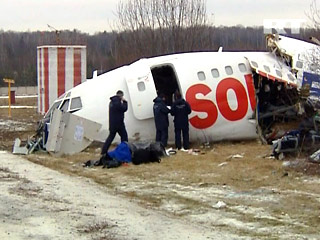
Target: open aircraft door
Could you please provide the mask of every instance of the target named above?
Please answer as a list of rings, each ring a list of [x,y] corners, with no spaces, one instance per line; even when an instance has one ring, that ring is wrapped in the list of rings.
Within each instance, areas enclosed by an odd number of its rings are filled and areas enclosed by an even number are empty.
[[[126,82],[128,89],[130,97],[130,101],[132,105],[134,115],[137,119],[142,120],[146,119],[153,118],[153,100],[157,95],[155,86],[151,71],[146,59],[142,59],[128,66],[126,74]]]
[[[252,56],[246,57],[252,69],[258,74],[270,80],[275,81],[283,82],[290,85],[294,87],[297,87],[297,80],[295,76],[291,73],[291,68],[282,62],[281,62],[274,56],[267,54],[263,56],[259,55],[260,56]],[[276,62],[277,64],[274,63]]]

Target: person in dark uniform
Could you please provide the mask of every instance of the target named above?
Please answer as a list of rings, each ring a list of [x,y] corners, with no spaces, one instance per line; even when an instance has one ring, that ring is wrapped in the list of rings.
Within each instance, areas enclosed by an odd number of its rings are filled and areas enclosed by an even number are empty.
[[[128,107],[127,101],[123,98],[124,93],[120,90],[118,91],[117,91],[116,95],[110,98],[109,109],[109,135],[106,140],[103,146],[101,153],[101,155],[103,155],[107,153],[110,146],[115,137],[116,133],[120,134],[121,142],[126,141],[128,141],[128,137],[124,122],[124,113],[127,111]]]
[[[175,97],[175,101],[172,106],[171,111],[171,115],[174,116],[175,141],[176,148],[180,150],[181,148],[181,132],[183,136],[183,148],[185,149],[189,149],[189,121],[188,116],[191,112],[191,108],[188,102],[184,100],[179,92],[176,92]]]
[[[165,103],[165,98],[163,94],[159,94],[153,101],[154,102],[153,109],[155,123],[156,129],[156,141],[162,143],[165,148],[167,146],[168,136],[168,125],[169,127],[168,115],[170,112],[170,110]]]

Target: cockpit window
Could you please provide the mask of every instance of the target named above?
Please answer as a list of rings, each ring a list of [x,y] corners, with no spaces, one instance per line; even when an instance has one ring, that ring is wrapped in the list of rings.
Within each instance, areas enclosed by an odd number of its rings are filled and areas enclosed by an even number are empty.
[[[82,104],[81,99],[80,97],[76,97],[71,99],[70,112],[73,112],[82,108]]]
[[[45,118],[50,117],[53,111],[59,107],[61,103],[61,101],[58,101],[56,102],[52,105],[50,109],[45,116]]]
[[[63,102],[61,107],[60,108],[61,111],[63,112],[67,112],[69,107],[69,104],[70,100],[68,99]]]

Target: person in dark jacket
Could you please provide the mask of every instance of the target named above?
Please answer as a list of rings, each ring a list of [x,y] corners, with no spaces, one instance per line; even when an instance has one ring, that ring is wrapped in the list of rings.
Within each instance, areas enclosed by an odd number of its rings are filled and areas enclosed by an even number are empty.
[[[117,91],[116,95],[110,98],[109,109],[109,135],[106,140],[103,146],[101,153],[101,155],[103,155],[107,153],[110,146],[115,137],[116,133],[120,134],[121,142],[128,141],[128,137],[124,122],[124,113],[127,111],[128,107],[127,101],[123,98],[124,93],[120,90],[118,91]]]
[[[168,125],[169,127],[168,115],[170,112],[170,110],[165,103],[165,98],[163,94],[159,94],[159,96],[154,99],[153,102],[154,102],[153,109],[155,123],[156,129],[156,141],[162,143],[165,148],[167,146],[168,136]]]
[[[176,148],[180,150],[181,148],[181,132],[183,136],[183,148],[185,149],[189,149],[189,121],[188,116],[191,112],[191,108],[189,104],[189,103],[184,100],[179,92],[178,91],[175,95],[175,99],[176,99],[172,106],[171,111],[171,115],[174,116],[175,141]]]

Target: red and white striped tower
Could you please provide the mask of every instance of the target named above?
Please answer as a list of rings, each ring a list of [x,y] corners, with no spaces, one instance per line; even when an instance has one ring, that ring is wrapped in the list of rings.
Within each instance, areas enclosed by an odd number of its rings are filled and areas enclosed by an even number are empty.
[[[86,46],[39,46],[37,49],[37,57],[38,99],[38,112],[42,114],[46,113],[52,103],[60,96],[68,90],[86,80]]]

